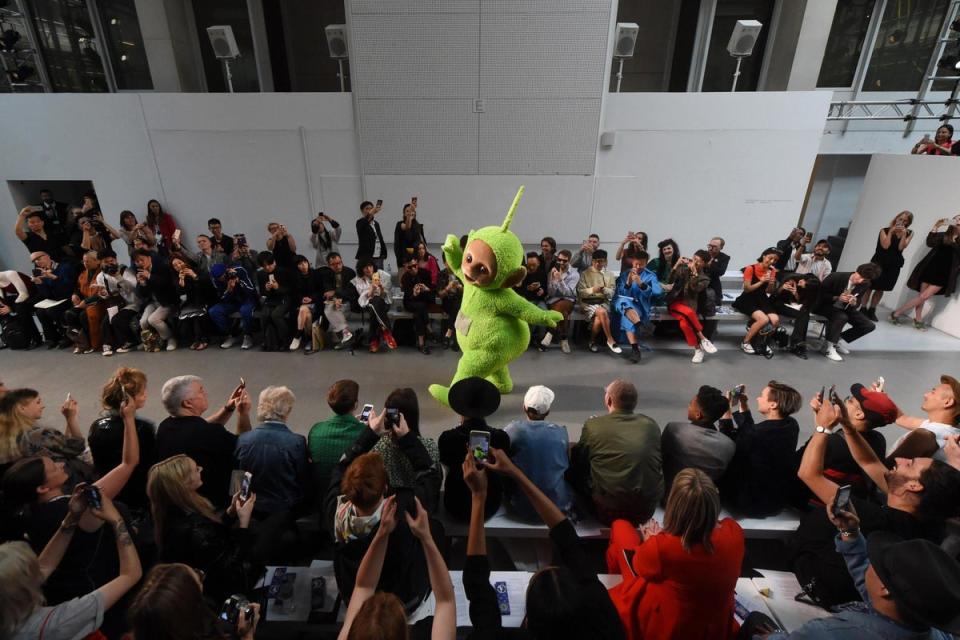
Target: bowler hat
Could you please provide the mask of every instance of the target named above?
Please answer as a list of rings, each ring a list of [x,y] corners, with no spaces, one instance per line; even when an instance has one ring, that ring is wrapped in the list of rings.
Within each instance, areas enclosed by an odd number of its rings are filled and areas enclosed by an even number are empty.
[[[494,384],[484,378],[470,377],[460,380],[451,386],[448,396],[449,405],[457,414],[469,418],[484,418],[493,414],[499,407],[501,399],[499,391]]]

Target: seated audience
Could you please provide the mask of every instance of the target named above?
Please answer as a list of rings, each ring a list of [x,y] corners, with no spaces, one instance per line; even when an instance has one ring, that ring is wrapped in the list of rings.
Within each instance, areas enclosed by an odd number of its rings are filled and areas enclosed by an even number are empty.
[[[719,309],[723,301],[723,290],[721,278],[725,275],[729,265],[730,257],[722,251],[725,245],[724,239],[720,237],[714,237],[708,243],[706,249],[709,257],[705,265],[705,270],[710,277],[710,288],[714,291],[715,303]]]
[[[896,424],[912,432],[903,436],[895,442],[892,450],[894,455],[913,457],[920,455],[933,458],[937,460],[946,461],[945,454],[946,438],[960,434],[960,381],[951,376],[943,374],[940,378],[940,383],[924,394],[920,409],[926,413],[926,418],[909,416],[899,412],[896,418]],[[926,446],[917,447],[909,446],[906,441],[915,439],[913,434],[919,431],[932,434],[934,438],[928,440]]]
[[[427,333],[430,320],[429,315],[429,306],[435,303],[436,295],[432,288],[430,271],[420,267],[417,256],[413,255],[405,259],[402,265],[404,270],[400,278],[400,285],[403,292],[403,306],[405,310],[413,314],[413,325],[419,351],[425,355],[429,355],[431,351],[427,341]]]
[[[233,496],[226,511],[221,513],[198,489],[203,488],[202,469],[190,456],[179,454],[160,461],[149,470],[147,486],[160,561],[182,563],[205,572],[204,594],[220,604],[233,593],[250,593],[264,570],[254,563],[265,553],[277,550],[269,548],[274,540],[251,529],[252,516],[257,500],[253,491],[245,502],[237,494]]]
[[[797,275],[803,275],[810,274],[814,276],[821,282],[832,273],[832,265],[827,258],[830,252],[829,242],[825,239],[821,239],[816,244],[812,253],[804,253],[805,245],[798,248],[793,256],[796,263],[796,267],[794,271]]]
[[[67,471],[71,479],[71,485],[81,480],[89,480],[94,476],[88,456],[85,452],[85,441],[79,427],[76,401],[69,393],[60,410],[65,419],[65,427],[63,432],[36,424],[42,419],[45,405],[37,390],[26,388],[8,390],[0,402],[0,470],[22,458],[44,454],[67,466]]]
[[[446,316],[444,323],[446,328],[440,343],[444,349],[459,350],[455,328],[455,322],[459,313],[463,297],[463,284],[450,268],[444,255],[444,269],[438,274],[437,293],[440,304]]]
[[[620,261],[620,273],[628,271],[632,266],[634,261],[638,256],[640,252],[648,253],[647,248],[649,245],[647,233],[640,231],[635,232],[628,232],[623,241],[621,242],[615,255],[615,259]]]
[[[527,390],[523,402],[524,420],[514,420],[503,429],[510,438],[510,455],[517,467],[564,513],[570,513],[573,506],[573,494],[564,476],[569,466],[569,440],[566,427],[546,420],[556,395],[546,386],[536,385]],[[537,513],[524,494],[515,487],[507,486],[507,503],[512,511],[523,518],[532,520],[537,518]]]
[[[106,314],[96,281],[100,271],[100,262],[96,251],[89,251],[83,254],[83,269],[79,275],[71,301],[73,306],[64,313],[63,320],[68,336],[75,345],[74,354],[89,353],[100,350],[102,346],[100,327],[104,315]]]
[[[358,275],[350,281],[356,292],[355,296],[350,296],[356,311],[369,311],[369,351],[374,354],[380,350],[381,339],[391,349],[395,349],[397,345],[390,329],[388,311],[392,303],[391,284],[391,278],[388,272],[376,269],[372,259],[361,259],[358,263]]]
[[[826,430],[815,432],[806,448],[798,475],[823,504],[832,505],[838,488],[837,484],[823,474],[826,445],[830,430],[839,421],[852,456],[863,471],[886,497],[883,507],[871,501],[852,497],[850,502],[855,508],[860,519],[860,528],[867,536],[880,531],[893,533],[907,539],[922,538],[939,543],[943,536],[943,521],[960,513],[956,498],[960,491],[960,472],[943,462],[929,458],[896,459],[892,468],[888,469],[851,422],[847,404],[823,402],[818,410],[817,423]],[[860,594],[834,544],[835,530],[825,509],[816,508],[803,516],[790,549],[790,562],[801,586],[819,605],[828,606],[858,600]]]
[[[446,469],[445,489],[443,499],[446,512],[455,519],[467,522],[470,518],[470,492],[461,474],[463,457],[468,448],[470,431],[483,431],[489,433],[489,447],[510,451],[510,439],[504,430],[489,426],[485,419],[499,408],[501,397],[496,387],[486,379],[471,377],[456,382],[449,390],[449,402],[451,409],[459,415],[461,420],[459,425],[442,433],[438,442],[441,462]],[[502,484],[498,480],[490,483],[485,505],[485,519],[490,517],[500,508],[503,490]]]
[[[179,238],[175,237],[171,257],[178,257],[190,263],[197,273],[206,278],[210,278],[210,269],[215,264],[226,264],[227,256],[218,248],[214,248],[209,235],[199,234],[196,240],[198,251],[194,252],[180,245]]]
[[[266,252],[270,253],[280,267],[286,270],[291,270],[295,268],[294,261],[297,252],[296,241],[289,233],[284,225],[276,222],[270,222],[267,226],[268,236],[266,243]],[[258,265],[262,266],[258,255]],[[263,286],[261,282],[261,292],[263,292]]]
[[[669,238],[658,242],[658,256],[649,262],[647,268],[655,274],[661,285],[668,283],[674,267],[681,258],[681,254],[678,245],[673,239]]]
[[[541,252],[539,256],[542,271],[547,275],[552,271],[555,266],[555,261],[557,253],[557,244],[554,238],[547,236],[540,241]]]
[[[571,255],[568,250],[561,250],[553,260],[554,265],[548,272],[548,281],[546,302],[548,309],[561,312],[564,319],[557,323],[556,328],[547,330],[540,344],[540,350],[544,351],[552,341],[555,334],[559,338],[562,351],[568,355],[571,351],[568,339],[568,318],[574,307],[574,303],[577,297],[577,286],[579,279],[579,273],[574,269],[570,268],[569,263]]]
[[[100,251],[101,271],[97,278],[100,296],[104,298],[104,304],[107,312],[101,322],[101,334],[103,342],[103,356],[111,356],[115,349],[117,353],[126,353],[134,349],[139,339],[135,329],[139,327],[141,301],[137,294],[137,283],[134,271],[118,263],[116,254],[110,249]]]
[[[217,218],[210,218],[207,222],[207,226],[210,233],[208,237],[212,248],[216,251],[221,252],[225,257],[229,258],[233,254],[235,246],[234,238],[229,235],[224,233],[222,229],[222,222]]]
[[[66,339],[62,325],[64,314],[71,308],[70,299],[76,285],[78,274],[73,264],[69,262],[55,262],[49,254],[43,251],[38,251],[31,254],[31,261],[34,265],[32,281],[36,286],[36,290],[29,302],[42,327],[44,341],[50,349],[60,346]],[[38,303],[42,303],[41,308],[37,308]]]
[[[855,272],[834,272],[821,283],[819,298],[813,313],[827,317],[824,354],[828,359],[839,362],[843,360],[842,355],[850,354],[848,345],[875,329],[875,323],[867,318],[858,308],[861,296],[870,289],[870,281],[881,273],[879,267],[871,263],[866,263],[859,266]],[[847,330],[843,329],[846,324],[852,325]]]
[[[429,253],[426,243],[421,241],[417,244],[415,252],[418,262],[418,267],[427,271],[430,275],[430,287],[433,288],[437,287],[440,270],[439,263],[435,257]]]
[[[621,272],[617,280],[615,297],[612,306],[620,315],[620,329],[626,333],[631,349],[629,361],[635,364],[641,360],[640,344],[638,338],[642,326],[650,324],[650,315],[653,299],[661,294],[663,290],[655,274],[646,268],[648,256],[645,251],[640,251],[633,260],[630,269]]]
[[[359,385],[354,380],[344,379],[333,383],[327,393],[327,403],[333,411],[334,415],[313,425],[308,433],[308,446],[309,456],[312,463],[318,491],[324,492],[329,484],[330,476],[334,467],[347,448],[354,442],[367,426],[353,415],[358,406]]]
[[[104,410],[104,415],[92,423],[89,429],[88,442],[97,474],[101,477],[122,463],[124,436],[126,427],[122,407],[125,400],[133,403],[135,412],[144,408],[147,401],[147,378],[143,372],[134,368],[120,367],[107,381],[101,392],[101,404]],[[133,510],[146,511],[149,507],[146,495],[146,480],[149,469],[156,461],[155,424],[138,416],[134,413],[134,420],[140,455],[139,460],[125,486],[117,495],[117,500]]]
[[[848,604],[829,617],[812,619],[791,633],[777,632],[762,637],[772,640],[819,638],[855,638],[867,640],[882,640],[892,638],[924,638],[947,640],[960,632],[960,618],[956,615],[960,604],[960,564],[944,550],[927,540],[907,539],[885,532],[864,535],[856,509],[851,503],[849,509],[829,513],[830,523],[835,528],[832,542],[863,602]]]
[[[688,345],[694,348],[693,363],[698,364],[702,362],[705,353],[715,354],[717,349],[703,333],[703,327],[697,314],[699,298],[709,285],[709,276],[698,269],[696,260],[681,257],[675,264],[668,278],[668,284],[662,286],[669,287],[666,298],[670,315],[676,319]]]
[[[777,242],[776,247],[780,254],[775,265],[778,273],[778,277],[784,277],[787,273],[791,273],[795,270],[798,260],[797,255],[802,254],[806,246],[812,239],[803,227],[794,227],[786,239]]]
[[[763,251],[757,263],[746,267],[743,271],[743,290],[732,305],[736,310],[750,318],[747,332],[741,344],[741,348],[745,353],[752,354],[759,353],[754,346],[754,339],[769,325],[774,328],[778,328],[780,323],[769,295],[776,291],[777,281],[776,269],[773,265],[781,257],[778,249],[771,247]]]
[[[323,314],[329,325],[330,329],[340,340],[339,347],[345,345],[353,339],[353,335],[351,331],[345,314],[350,302],[356,297],[356,292],[351,283],[356,277],[354,270],[344,266],[342,256],[338,253],[332,252],[327,255],[327,268],[319,270],[323,300]]]
[[[860,384],[850,386],[851,395],[846,398],[845,403],[850,422],[855,430],[859,432],[878,459],[886,458],[886,440],[878,429],[892,423],[896,419],[899,409],[885,393],[869,389]],[[853,495],[861,499],[868,499],[872,493],[873,484],[854,459],[842,431],[836,429],[826,440],[823,462],[823,474],[840,486],[849,485]],[[806,510],[813,506],[824,506],[811,491],[799,475],[794,484],[792,503],[797,507]],[[811,444],[812,437],[796,452],[794,467],[799,470],[807,448]],[[818,392],[810,404],[816,420],[823,400]],[[829,425],[821,425],[818,420],[814,430],[818,431],[831,429]]]
[[[261,424],[252,430],[239,434],[235,452],[236,469],[252,473],[252,487],[259,497],[255,515],[258,519],[280,512],[294,512],[304,505],[310,495],[308,457],[306,438],[291,431],[287,424],[296,400],[295,395],[285,386],[269,386],[262,390],[258,399],[257,419]]]
[[[0,637],[18,640],[32,638],[76,638],[95,637],[106,613],[140,580],[142,570],[138,554],[123,519],[108,496],[103,496],[101,508],[93,508],[83,496],[83,487],[78,487],[70,497],[65,515],[38,556],[24,541],[8,542],[0,545]],[[86,590],[72,599],[54,603],[45,597],[43,588],[72,546],[72,540],[82,518],[94,519],[112,529],[119,569],[100,585],[88,585]]]
[[[668,493],[675,477],[682,469],[693,468],[702,471],[715,483],[719,483],[735,453],[736,444],[718,430],[717,423],[730,407],[723,393],[717,388],[703,385],[687,406],[687,422],[671,422],[666,425],[661,435],[661,451],[665,484]]]
[[[146,303],[140,321],[141,330],[146,331],[153,329],[166,344],[166,349],[171,352],[177,348],[177,342],[167,321],[175,312],[179,301],[176,288],[176,279],[170,267],[159,259],[155,260],[152,253],[144,249],[139,249],[134,252],[134,261],[136,265],[137,295]]]
[[[470,620],[474,630],[467,636],[469,640],[500,640],[506,638],[545,640],[560,638],[576,638],[586,640],[621,640],[626,637],[622,623],[606,589],[597,577],[597,572],[571,521],[512,462],[505,451],[491,448],[492,457],[480,468],[468,452],[461,463],[461,474],[470,490],[471,512],[466,557],[462,578],[469,606]],[[524,624],[518,629],[504,628],[497,594],[490,581],[490,564],[488,559],[484,526],[488,487],[490,480],[488,469],[516,485],[549,528],[556,564],[535,573],[531,578],[526,593]]]
[[[687,468],[679,472],[667,498],[663,529],[655,519],[644,525],[639,534],[635,525],[625,520],[617,520],[612,523],[609,544],[606,555],[608,573],[621,574],[624,581],[609,590],[626,629],[627,638],[641,640],[687,638],[734,639],[738,630],[734,618],[734,594],[745,551],[744,532],[734,519],[728,517],[718,522],[720,511],[719,491],[709,477],[700,470]]]
[[[36,289],[29,275],[16,271],[0,271],[0,333],[6,346],[15,349],[29,349],[39,344],[40,337],[34,322],[30,305],[30,299],[35,295]]]
[[[435,503],[434,487],[439,487],[440,473],[435,467],[425,467],[418,476],[419,483],[413,488],[396,489],[389,486],[382,457],[371,450],[386,429],[385,412],[371,414],[369,426],[347,450],[334,469],[324,503],[324,522],[331,530],[334,543],[334,567],[339,590],[345,600],[352,599],[359,568],[368,549],[373,544],[387,512],[386,500],[392,493],[399,512],[421,511],[423,502]],[[398,522],[387,544],[385,567],[379,577],[377,589],[397,596],[408,616],[418,619],[428,614],[430,585],[424,547],[406,522]],[[431,519],[430,528],[435,539],[442,539],[442,525]],[[405,421],[401,416],[397,429],[404,437],[409,433]]]
[[[617,519],[625,519],[637,525],[647,521],[653,514],[664,493],[664,483],[661,465],[660,431],[656,422],[648,416],[634,412],[639,397],[634,384],[618,378],[606,386],[604,399],[607,415],[589,418],[585,423],[579,441],[571,451],[571,470],[572,482],[579,492],[592,503],[598,518],[606,525]]]
[[[330,254],[339,252],[338,244],[343,230],[340,224],[331,217],[323,212],[319,212],[311,223],[310,243],[317,250],[314,264],[317,270],[327,266]]]
[[[269,250],[258,253],[257,260],[260,269],[256,273],[258,285],[261,295],[261,306],[259,315],[264,333],[263,351],[287,350],[290,343],[288,315],[290,308],[292,285],[292,274]],[[292,255],[286,263],[292,262],[294,258]]]
[[[410,433],[405,437],[401,437],[396,427],[398,421],[388,418],[385,430],[373,450],[382,456],[387,473],[390,486],[394,488],[414,488],[419,481],[418,477],[428,464],[440,470],[440,455],[437,442],[433,439],[421,436],[419,420],[420,410],[416,393],[411,387],[394,389],[383,404],[386,411],[395,410],[404,420]],[[435,502],[425,501],[424,505],[432,514],[438,506]],[[440,488],[439,483],[430,494],[439,496]],[[422,456],[425,450],[427,457]]]
[[[800,426],[792,416],[799,410],[802,400],[800,393],[785,384],[771,380],[756,399],[757,410],[765,420],[754,424],[745,390],[735,397],[731,392],[730,408],[721,421],[721,431],[736,443],[736,451],[721,482],[721,494],[726,504],[738,513],[751,517],[765,517],[777,514],[785,506],[792,479],[793,457],[797,447]]]
[[[254,640],[256,628],[261,617],[259,603],[251,603],[252,616],[239,615],[234,629],[221,619],[204,597],[204,573],[182,563],[156,564],[146,575],[140,588],[128,607],[128,617],[132,633],[132,640],[155,640],[179,638],[200,638],[210,640],[226,640],[231,637],[240,640]]]
[[[526,300],[546,310],[546,301],[548,287],[546,271],[542,267],[540,255],[535,252],[527,252],[525,260],[525,265],[527,272],[522,282],[514,287],[515,291]],[[538,338],[542,329],[538,326],[530,326],[531,336],[530,346],[540,342]]]
[[[608,309],[616,288],[616,277],[606,269],[607,253],[599,249],[590,253],[592,260],[590,266],[580,270],[580,277],[577,286],[577,296],[578,310],[583,314],[586,321],[590,323],[590,340],[589,347],[592,352],[598,352],[597,339],[602,329],[608,347],[613,353],[620,354],[622,350],[613,338]]]
[[[178,311],[179,331],[181,338],[186,338],[191,350],[204,350],[208,347],[210,339],[207,334],[207,303],[214,298],[214,286],[209,276],[195,271],[184,261],[179,258],[173,257],[170,263],[176,277],[176,290],[181,303]]]
[[[259,301],[257,290],[246,269],[240,266],[227,267],[223,265],[213,265],[210,271],[216,288],[216,303],[209,309],[209,315],[215,326],[226,337],[219,347],[226,349],[235,345],[235,339],[231,332],[232,314],[239,314],[242,334],[242,349],[250,349],[253,345],[253,321],[254,313]]]
[[[313,339],[312,334],[315,315],[319,315],[320,305],[322,295],[321,286],[322,286],[320,273],[311,267],[310,262],[305,256],[299,255],[295,257],[296,269],[293,276],[291,299],[296,311],[296,321],[297,331],[289,347],[290,351],[297,351],[303,342],[305,354],[313,353]]]
[[[571,267],[577,269],[581,273],[592,266],[594,259],[594,254],[599,248],[600,240],[598,234],[592,233],[588,237],[581,245],[581,247],[571,256]]]
[[[243,383],[234,390],[226,404],[208,419],[203,418],[209,407],[207,394],[201,378],[191,375],[183,375],[166,380],[161,391],[161,401],[169,416],[158,425],[156,442],[158,459],[162,460],[178,454],[185,454],[194,460],[203,473],[203,482],[200,493],[218,508],[226,507],[230,502],[230,479],[238,436],[250,430],[250,398]],[[224,426],[236,411],[237,415],[236,433],[228,432]]]
[[[786,277],[775,294],[771,296],[771,302],[777,315],[793,319],[793,330],[789,340],[789,348],[791,353],[804,360],[808,359],[807,350],[807,335],[811,310],[818,300],[820,284],[816,277],[811,274],[803,275],[793,274]]]

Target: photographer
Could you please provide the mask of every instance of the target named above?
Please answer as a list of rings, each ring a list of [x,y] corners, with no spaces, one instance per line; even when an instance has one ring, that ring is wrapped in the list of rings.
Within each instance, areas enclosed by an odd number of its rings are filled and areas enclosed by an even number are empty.
[[[281,264],[274,254],[268,251],[258,253],[257,261],[260,267],[256,275],[261,295],[261,306],[259,315],[264,335],[263,351],[287,350],[290,344],[288,315],[290,308],[293,285],[291,272]]]
[[[703,326],[697,316],[699,296],[709,288],[709,275],[702,270],[703,264],[702,258],[693,259],[681,257],[675,263],[669,277],[667,298],[669,314],[676,319],[688,345],[694,348],[693,363],[702,363],[705,353],[716,353],[716,348],[703,332]]]
[[[403,294],[403,308],[413,314],[413,323],[419,351],[425,355],[429,355],[432,351],[426,341],[426,336],[429,323],[429,306],[435,304],[436,296],[432,288],[430,272],[425,269],[420,268],[418,259],[414,254],[404,259],[403,266],[404,270],[400,278],[400,283]]]
[[[68,257],[67,246],[67,237],[60,233],[46,231],[45,215],[34,207],[23,207],[19,213],[15,222],[14,233],[21,240],[30,252],[42,251],[52,256],[59,261]],[[68,256],[73,255],[72,250]]]
[[[370,259],[378,271],[383,269],[385,258],[387,254],[387,247],[379,223],[375,217],[382,209],[382,200],[378,200],[376,205],[369,201],[364,201],[360,204],[361,216],[356,222],[356,228],[358,240],[358,248],[355,256],[358,261],[357,271],[362,271],[360,265],[364,259]]]
[[[234,238],[223,233],[222,224],[218,218],[210,218],[207,222],[207,226],[210,233],[209,237],[212,248],[220,252],[225,256],[229,257],[233,254],[235,242]]]
[[[778,316],[793,318],[793,330],[790,338],[789,347],[791,353],[804,360],[808,359],[806,342],[811,310],[812,306],[817,302],[819,296],[820,282],[814,274],[792,274],[786,277],[775,294],[770,299],[774,310]]]
[[[235,339],[231,334],[232,320],[231,315],[239,312],[243,337],[242,342],[242,349],[250,349],[253,345],[253,315],[259,300],[256,289],[246,270],[241,266],[227,267],[221,264],[212,266],[211,273],[216,289],[218,302],[209,309],[209,316],[219,331],[225,338],[220,347],[226,349],[233,346]],[[237,251],[242,250],[238,244]]]
[[[233,251],[230,255],[230,261],[227,262],[228,266],[241,267],[249,274],[253,274],[257,271],[256,254],[249,246],[245,234],[235,234],[233,238],[235,245]]]
[[[174,313],[179,301],[176,286],[176,280],[172,270],[167,264],[155,258],[149,251],[138,249],[134,255],[136,267],[137,295],[146,303],[140,321],[140,328],[145,331],[152,328],[166,343],[166,351],[176,350],[177,342],[166,319]]]
[[[337,349],[350,342],[353,338],[345,313],[350,303],[356,296],[356,292],[351,283],[356,277],[355,271],[344,265],[342,257],[339,253],[332,252],[327,255],[327,267],[319,270],[320,285],[323,301],[323,316],[329,324],[329,329],[340,338],[340,343],[333,348]]]
[[[213,247],[211,238],[207,235],[203,234],[198,235],[196,239],[198,251],[192,252],[181,245],[179,235],[175,232],[173,240],[173,248],[170,256],[180,258],[190,263],[192,268],[201,276],[209,277],[211,267],[215,264],[224,264],[227,260],[226,256],[220,250]]]
[[[173,216],[164,210],[160,203],[155,199],[150,199],[147,204],[146,226],[150,228],[155,238],[155,243],[161,255],[167,255],[172,244],[173,235],[177,228],[177,224]]]
[[[181,302],[178,315],[180,337],[185,338],[190,344],[190,350],[204,350],[208,347],[209,341],[207,329],[207,304],[214,296],[214,287],[209,274],[197,273],[182,259],[175,257],[171,261],[171,266],[177,278],[176,290]]]
[[[63,316],[70,307],[69,300],[75,288],[78,275],[73,265],[68,262],[55,262],[48,253],[40,250],[31,254],[30,258],[34,265],[31,280],[36,287],[36,293],[32,295],[28,302],[43,327],[43,338],[49,349],[55,348],[65,340],[62,325]],[[37,308],[37,303],[43,303],[41,308]]]
[[[418,474],[429,466],[440,469],[440,456],[437,442],[432,438],[422,436],[419,423],[420,411],[418,398],[414,389],[408,387],[394,389],[387,397],[384,403],[387,414],[385,419],[387,427],[373,450],[382,456],[387,473],[390,486],[394,488],[416,488],[418,481]],[[432,513],[436,511],[440,492],[440,483],[421,493],[421,499],[428,511]],[[401,416],[410,432],[404,437],[397,428]]]
[[[295,268],[294,262],[297,252],[296,241],[289,233],[284,225],[276,222],[272,222],[267,225],[268,235],[266,242],[267,251],[271,252],[274,258],[279,265],[286,269],[291,269]]]
[[[74,293],[71,297],[72,307],[65,312],[63,320],[68,336],[75,344],[74,354],[89,353],[100,350],[102,345],[100,329],[102,320],[106,313],[105,306],[99,293],[100,289],[96,281],[100,273],[100,262],[96,251],[87,251],[83,256],[84,269],[79,276]]]
[[[106,248],[110,248],[113,240],[122,238],[120,234],[104,220],[102,214],[98,209],[86,214],[78,220],[78,232],[80,236],[79,243],[75,242],[73,244],[78,244],[81,249],[87,251],[99,251]]]
[[[240,611],[233,629],[223,622],[209,606],[204,591],[205,573],[181,563],[155,565],[147,574],[140,589],[128,609],[128,617],[132,631],[132,640],[162,640],[194,638],[208,640],[228,640],[232,637],[241,640],[253,640],[260,618],[260,603],[248,603],[249,613],[245,610]]]
[[[140,339],[134,330],[138,325],[142,303],[137,294],[137,283],[134,271],[119,264],[116,254],[110,248],[100,252],[101,270],[97,277],[97,284],[99,288],[99,295],[105,300],[104,305],[107,311],[101,322],[101,335],[103,342],[103,355],[108,356],[112,355],[115,344],[117,353],[127,353],[133,349]],[[112,316],[110,312],[111,307],[116,309]]]
[[[424,227],[417,219],[416,197],[412,203],[404,205],[402,219],[396,223],[394,237],[394,251],[398,269],[403,269],[409,258],[415,256],[417,252],[417,245],[425,242]]]
[[[620,244],[615,255],[615,259],[620,261],[620,273],[629,271],[634,261],[641,252],[646,252],[648,244],[648,238],[647,233],[640,231],[628,232],[624,239]]]
[[[616,292],[612,306],[620,315],[621,330],[625,332],[632,349],[628,357],[630,362],[636,364],[641,360],[640,346],[638,336],[643,326],[650,324],[650,315],[653,298],[662,294],[663,290],[655,274],[646,268],[649,255],[640,249],[636,254],[629,269],[622,271],[616,281]]]
[[[546,271],[542,268],[543,264],[539,254],[534,251],[526,253],[526,260],[525,264],[527,272],[522,282],[513,288],[523,298],[540,307],[546,309],[545,301],[548,287]],[[538,342],[538,338],[541,331],[539,326],[530,326],[531,346]],[[455,323],[456,315],[451,319]]]
[[[146,241],[152,246],[156,244],[156,239],[152,230],[144,223],[139,223],[134,213],[128,210],[123,210],[120,215],[120,226],[118,232],[121,238],[127,246],[128,254],[132,265],[133,253],[136,248],[135,243],[135,239],[139,238]]]
[[[311,244],[316,250],[315,266],[319,269],[327,265],[330,253],[339,253],[338,243],[342,233],[342,228],[338,222],[323,212],[319,212],[315,219],[311,221],[311,234],[310,238]]]

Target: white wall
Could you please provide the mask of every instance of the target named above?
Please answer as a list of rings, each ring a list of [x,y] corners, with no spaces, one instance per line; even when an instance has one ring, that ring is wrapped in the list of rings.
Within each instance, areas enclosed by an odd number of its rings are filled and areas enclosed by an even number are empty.
[[[735,265],[746,264],[797,222],[816,153],[829,93],[608,94],[602,130],[616,131],[615,147],[599,150],[595,176],[361,176],[350,94],[153,94],[4,96],[0,101],[0,138],[13,153],[0,154],[0,185],[7,180],[92,180],[108,218],[114,222],[124,208],[143,216],[147,199],[157,197],[179,219],[187,237],[204,230],[207,217],[220,217],[228,233],[245,232],[255,247],[262,247],[268,220],[287,223],[308,256],[307,222],[312,212],[323,209],[345,224],[343,253],[352,257],[356,241],[353,226],[360,199],[385,199],[381,225],[389,235],[409,197],[418,194],[429,241],[439,243],[447,233],[461,234],[473,228],[500,222],[519,184],[528,185],[514,228],[524,242],[535,246],[543,235],[554,235],[562,245],[575,245],[595,230],[610,251],[629,228],[647,231],[654,242],[671,235],[687,253],[704,246],[711,235],[723,234]],[[9,230],[16,213],[10,194],[0,187],[0,266],[25,268],[26,251]],[[301,143],[301,126],[307,143],[309,186]]]
[[[934,222],[943,217],[951,217],[957,213],[955,186],[958,173],[957,160],[945,157],[898,155],[877,155],[872,158],[864,183],[864,187],[839,265],[839,270],[853,270],[858,264],[868,261],[873,254],[880,228],[886,227],[896,214],[905,209],[913,212],[915,237],[905,252],[905,264],[901,272],[896,288],[884,297],[882,304],[891,308],[904,302],[916,292],[907,288],[906,283],[913,268],[929,252],[924,241]],[[941,296],[934,297],[935,307],[928,319],[934,327],[960,338],[960,299],[955,295],[948,300]]]

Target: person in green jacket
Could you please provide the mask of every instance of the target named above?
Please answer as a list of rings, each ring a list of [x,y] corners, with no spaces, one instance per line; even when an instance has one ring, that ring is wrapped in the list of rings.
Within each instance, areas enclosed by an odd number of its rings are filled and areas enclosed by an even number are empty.
[[[336,382],[328,389],[327,400],[328,404],[334,412],[333,416],[312,426],[308,436],[308,448],[318,489],[322,495],[325,491],[333,469],[346,449],[353,443],[367,426],[353,414],[358,404],[359,385],[356,381],[344,379]]]

